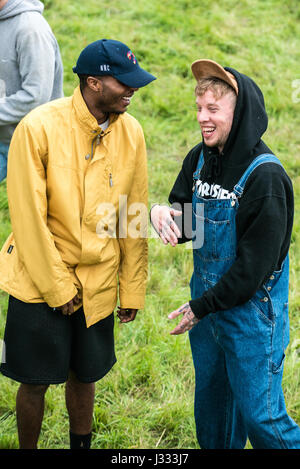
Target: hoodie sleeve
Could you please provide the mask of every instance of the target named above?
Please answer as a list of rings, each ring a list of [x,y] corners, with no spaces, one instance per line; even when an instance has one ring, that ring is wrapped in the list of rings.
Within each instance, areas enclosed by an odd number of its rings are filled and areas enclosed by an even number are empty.
[[[284,259],[288,252],[291,235],[293,219],[293,193],[291,181],[279,165],[265,164],[250,177],[245,188],[245,192],[242,197],[236,220],[237,226],[237,256],[236,260],[229,270],[224,274],[216,285],[209,289],[199,298],[190,301],[191,308],[196,316],[201,319],[207,314],[229,309],[242,304],[249,300],[275,270],[279,270]]]
[[[52,94],[56,62],[55,57],[56,41],[47,23],[43,21],[40,23],[30,23],[21,27],[16,40],[16,51],[18,59],[18,69],[21,79],[21,88],[15,93],[0,99],[0,125],[4,125],[17,123],[31,110],[37,106],[50,100]]]

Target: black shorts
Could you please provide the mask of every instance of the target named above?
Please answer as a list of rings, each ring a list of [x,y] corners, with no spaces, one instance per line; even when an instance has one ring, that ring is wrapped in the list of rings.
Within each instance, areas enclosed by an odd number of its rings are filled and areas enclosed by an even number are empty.
[[[112,314],[106,318],[87,328],[85,321],[84,313],[82,308],[69,316],[63,315],[61,311],[52,309],[45,303],[25,303],[11,296],[9,300],[4,340],[3,356],[0,371],[6,376],[22,383],[29,384],[57,384],[67,381],[70,370],[74,372],[79,381],[87,383],[94,382],[102,378],[112,367],[116,361],[114,345],[114,315]]]

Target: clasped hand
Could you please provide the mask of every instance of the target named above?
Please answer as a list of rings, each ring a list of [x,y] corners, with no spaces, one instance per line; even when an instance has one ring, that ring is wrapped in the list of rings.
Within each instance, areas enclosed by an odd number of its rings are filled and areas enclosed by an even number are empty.
[[[138,311],[137,309],[127,308],[122,308],[118,306],[118,308],[117,315],[121,323],[125,323],[130,322],[134,320]]]
[[[81,300],[78,294],[76,294],[73,299],[68,302],[65,304],[56,308],[57,309],[61,310],[62,314],[65,315],[70,315],[74,313],[74,310],[75,306],[79,304]]]

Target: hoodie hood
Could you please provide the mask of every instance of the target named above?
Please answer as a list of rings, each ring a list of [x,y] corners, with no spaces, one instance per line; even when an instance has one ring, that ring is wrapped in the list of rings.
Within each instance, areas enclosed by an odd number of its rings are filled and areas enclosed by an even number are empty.
[[[43,3],[38,0],[8,0],[4,7],[0,10],[0,20],[9,18],[20,14],[24,12],[33,11],[38,12],[42,14],[44,9]]]
[[[265,152],[271,152],[261,139],[268,126],[268,119],[265,107],[263,94],[258,86],[251,78],[228,67],[223,67],[234,75],[237,81],[239,90],[231,130],[221,155],[217,148],[208,147],[203,143],[204,159],[205,163],[201,172],[201,177],[209,182],[215,182],[222,183],[223,187],[230,189],[238,180],[254,158],[258,155]],[[225,168],[230,169],[230,171],[224,171]]]

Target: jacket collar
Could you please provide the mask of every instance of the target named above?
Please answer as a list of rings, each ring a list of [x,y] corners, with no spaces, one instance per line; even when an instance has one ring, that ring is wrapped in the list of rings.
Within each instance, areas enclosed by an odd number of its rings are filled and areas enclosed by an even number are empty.
[[[102,131],[96,119],[90,112],[84,100],[79,86],[77,86],[74,91],[72,99],[72,103],[75,113],[80,125],[84,131],[90,135],[94,136],[101,133]],[[112,130],[111,127],[116,121],[120,116],[117,114],[110,114],[110,123],[106,131],[102,133],[104,135],[108,133]]]

